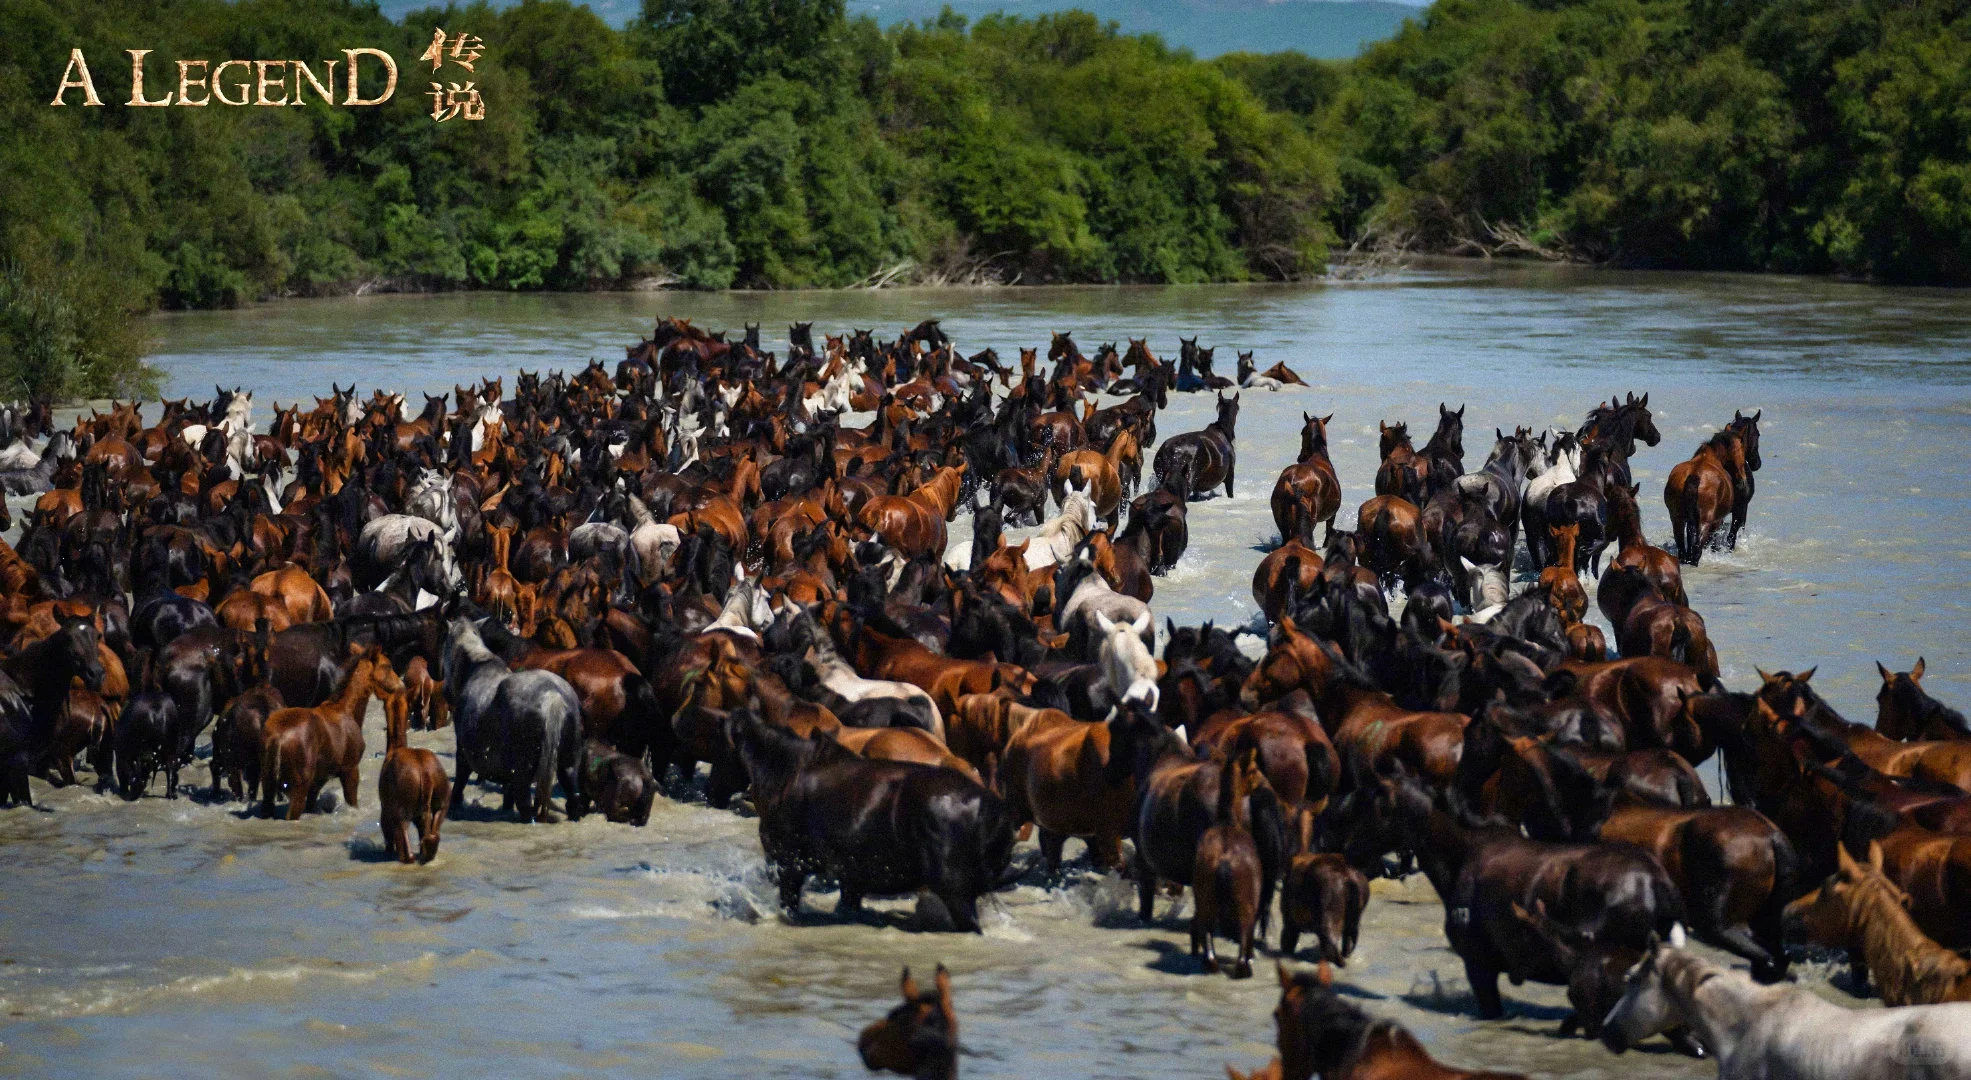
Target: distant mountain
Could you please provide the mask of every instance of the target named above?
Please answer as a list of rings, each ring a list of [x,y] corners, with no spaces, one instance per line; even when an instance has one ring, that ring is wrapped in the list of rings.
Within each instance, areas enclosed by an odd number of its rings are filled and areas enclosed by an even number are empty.
[[[1158,33],[1171,46],[1187,48],[1202,59],[1239,51],[1267,53],[1293,49],[1321,59],[1353,58],[1365,45],[1395,35],[1405,18],[1416,17],[1421,7],[1387,0],[848,0],[851,14],[869,14],[885,25],[936,17],[947,3],[956,12],[973,20],[996,11],[1029,17],[1078,8],[1119,24],[1126,34]]]
[[[1171,46],[1187,48],[1202,59],[1237,51],[1272,52],[1293,49],[1322,59],[1354,57],[1364,45],[1394,35],[1405,18],[1417,15],[1421,6],[1384,0],[948,0],[952,10],[973,20],[996,11],[1029,17],[1071,9],[1086,10],[1132,34],[1159,33]],[[885,26],[938,17],[947,0],[847,0],[851,15],[869,14]],[[613,25],[623,26],[641,10],[640,0],[586,0],[589,7]],[[395,20],[411,10],[434,6],[432,0],[378,0],[383,12]],[[512,0],[493,0],[499,8]]]

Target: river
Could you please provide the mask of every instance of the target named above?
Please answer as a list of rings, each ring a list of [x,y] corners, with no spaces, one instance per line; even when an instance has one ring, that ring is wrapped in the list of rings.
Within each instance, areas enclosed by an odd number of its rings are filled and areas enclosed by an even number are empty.
[[[602,823],[521,827],[475,807],[447,824],[441,858],[426,869],[384,863],[375,822],[372,760],[362,806],[291,823],[241,818],[239,805],[35,789],[46,810],[0,813],[0,1075],[287,1076],[546,1074],[855,1077],[854,1032],[894,1004],[897,967],[953,969],[969,1076],[1213,1077],[1270,1055],[1274,981],[1201,976],[1185,953],[1186,912],[1163,899],[1155,927],[1138,924],[1127,886],[1077,859],[1056,879],[1034,873],[987,904],[984,936],[915,934],[900,903],[856,925],[829,920],[832,895],[810,893],[804,918],[782,919],[763,871],[753,819],[664,799],[645,830]],[[1852,719],[1872,719],[1876,659],[1902,670],[1925,655],[1931,692],[1960,707],[1971,699],[1971,480],[1952,457],[1971,435],[1971,295],[1800,279],[1595,271],[1454,262],[1329,285],[737,294],[452,295],[303,301],[154,320],[169,397],[239,385],[256,391],[257,413],[336,383],[435,392],[489,374],[614,362],[663,313],[717,328],[763,321],[770,344],[795,320],[888,333],[935,315],[966,350],[1046,344],[1049,331],[1072,330],[1083,346],[1145,335],[1160,355],[1198,334],[1228,374],[1237,348],[1292,365],[1312,386],[1243,396],[1237,495],[1193,505],[1190,553],[1155,593],[1158,619],[1249,621],[1251,570],[1276,537],[1266,495],[1294,453],[1300,412],[1333,413],[1333,457],[1346,490],[1342,524],[1371,492],[1378,419],[1406,419],[1427,435],[1438,403],[1467,404],[1468,461],[1482,460],[1493,427],[1573,425],[1610,393],[1649,391],[1663,443],[1635,458],[1647,531],[1664,542],[1663,476],[1736,409],[1763,409],[1763,472],[1741,546],[1685,573],[1732,687],[1756,682],[1755,668],[1820,668],[1813,684]],[[1419,877],[1377,884],[1355,958],[1339,978],[1370,1010],[1402,1019],[1444,1060],[1551,1076],[1700,1077],[1715,1067],[1663,1052],[1614,1057],[1592,1042],[1553,1037],[1565,1003],[1557,987],[1507,987],[1508,1020],[1477,1023],[1433,893]],[[1175,395],[1158,428],[1165,438],[1210,420],[1210,395]],[[448,756],[450,732],[415,737]],[[1803,979],[1841,1001],[1816,968]]]

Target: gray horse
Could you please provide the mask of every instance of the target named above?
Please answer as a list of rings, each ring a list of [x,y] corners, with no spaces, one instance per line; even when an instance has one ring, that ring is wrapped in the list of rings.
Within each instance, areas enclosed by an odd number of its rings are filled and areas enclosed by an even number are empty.
[[[551,794],[558,775],[572,816],[580,815],[580,779],[581,723],[579,698],[562,677],[539,669],[514,672],[488,648],[472,623],[462,619],[451,622],[442,664],[446,695],[452,706],[457,743],[456,768],[452,798],[453,809],[463,806],[465,785],[475,773],[485,782],[504,784],[503,812],[517,811],[522,821],[554,822]]]
[[[437,540],[439,570],[446,592],[455,593],[462,589],[464,582],[451,546],[440,525],[421,517],[405,514],[386,514],[365,524],[357,540],[353,570],[357,586],[363,589],[374,588],[390,576],[398,567],[414,542],[429,538]]]

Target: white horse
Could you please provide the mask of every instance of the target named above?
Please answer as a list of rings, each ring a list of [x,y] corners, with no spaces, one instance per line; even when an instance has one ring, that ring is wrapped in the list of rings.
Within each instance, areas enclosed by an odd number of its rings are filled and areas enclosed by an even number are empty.
[[[850,703],[885,700],[899,704],[919,726],[933,734],[942,742],[945,737],[944,721],[935,700],[922,688],[904,682],[863,677],[837,653],[826,631],[814,625],[811,616],[804,614],[798,617],[807,620],[811,633],[811,644],[805,658],[823,688]]]
[[[1103,636],[1098,655],[1100,669],[1113,695],[1122,702],[1142,701],[1152,712],[1158,708],[1159,700],[1157,664],[1144,642],[1144,634],[1155,634],[1151,614],[1146,610],[1132,623],[1118,625],[1098,610],[1095,614],[1096,625]]]
[[[424,469],[404,503],[407,514],[429,521],[438,526],[446,543],[455,543],[460,533],[460,528],[451,478],[442,470]]]
[[[773,622],[774,616],[768,596],[757,584],[747,578],[743,565],[735,565],[733,582],[729,589],[726,600],[717,618],[700,633],[721,632],[758,643],[760,639],[758,631]]]
[[[1045,570],[1066,561],[1094,528],[1096,515],[1088,493],[1091,483],[1084,481],[1081,486],[1069,488],[1062,503],[1059,514],[1042,526],[1041,531],[1030,538],[1024,557],[1028,570]]]
[[[638,558],[639,578],[641,584],[647,586],[662,576],[672,556],[681,543],[681,536],[676,526],[656,521],[648,506],[637,496],[631,495],[627,498],[632,527],[629,536],[629,545]]]
[[[1101,630],[1096,620],[1098,614],[1113,623],[1134,626],[1150,614],[1148,605],[1132,596],[1116,592],[1093,564],[1091,554],[1084,549],[1063,569],[1066,576],[1060,583],[1066,599],[1056,596],[1057,612],[1055,629],[1068,633],[1071,650],[1084,659],[1096,660]],[[1154,628],[1151,622],[1147,629],[1138,632],[1146,647],[1154,647]]]
[[[1604,1020],[1602,1040],[1617,1053],[1649,1036],[1686,1025],[1717,1062],[1719,1080],[1963,1080],[1971,1075],[1971,1003],[1854,1010],[1825,1001],[1807,989],[1790,985],[1760,986],[1745,973],[1718,966],[1686,951],[1682,926],[1676,926],[1668,944],[1658,946],[1629,973],[1626,992]]]

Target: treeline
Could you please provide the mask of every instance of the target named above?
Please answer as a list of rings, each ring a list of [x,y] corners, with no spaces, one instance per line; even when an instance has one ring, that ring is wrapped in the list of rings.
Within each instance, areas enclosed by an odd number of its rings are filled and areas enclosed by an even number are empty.
[[[1971,46],[1965,0],[1441,0],[1403,33],[1345,64],[1283,54],[1198,61],[1155,38],[1125,37],[1084,14],[941,20],[884,31],[831,0],[645,0],[642,16],[621,30],[562,0],[419,11],[396,23],[352,0],[9,0],[0,22],[0,395],[127,392],[144,377],[127,313],[375,287],[581,289],[659,280],[687,288],[840,286],[876,282],[1219,281],[1318,273],[1336,246],[1521,253],[1649,265],[1840,273],[1880,280],[1962,282],[1971,245]],[[332,58],[357,45],[388,49],[402,70],[396,97],[382,108],[128,108],[128,48],[152,48],[153,95],[176,86],[176,59]],[[433,123],[423,51],[436,27],[481,36],[487,48],[470,75],[448,65],[437,78],[477,82],[488,117]],[[89,55],[107,107],[48,107],[72,47]]]

